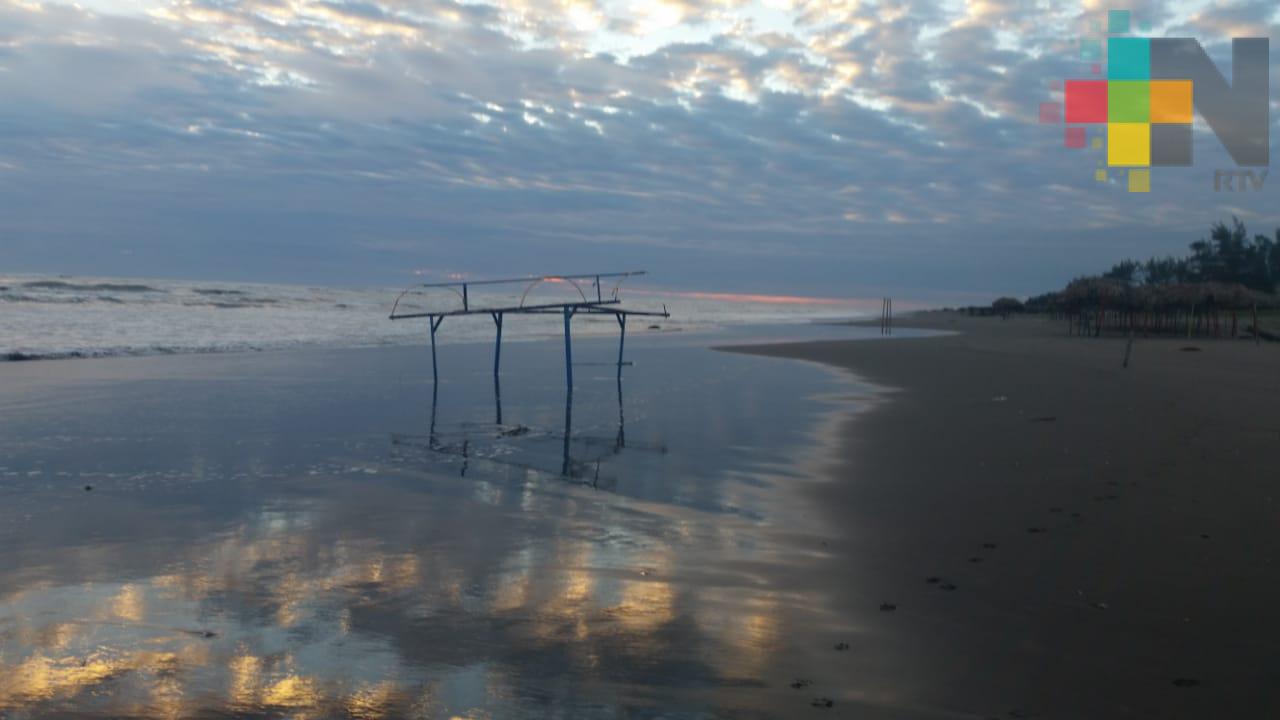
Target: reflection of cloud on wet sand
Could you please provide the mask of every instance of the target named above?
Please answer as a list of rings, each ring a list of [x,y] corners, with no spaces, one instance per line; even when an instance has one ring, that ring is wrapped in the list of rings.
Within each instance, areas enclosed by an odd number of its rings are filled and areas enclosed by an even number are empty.
[[[413,510],[365,524],[347,522],[354,508],[308,503],[289,512],[263,511],[234,528],[172,553],[161,575],[85,585],[48,584],[11,595],[0,608],[0,625],[11,641],[0,659],[0,708],[50,708],[93,695],[106,711],[174,718],[197,708],[243,714],[283,711],[365,717],[403,716],[414,708],[449,712],[480,709],[494,697],[518,698],[533,693],[550,678],[572,671],[580,687],[559,690],[570,696],[607,688],[626,702],[628,687],[658,684],[681,688],[714,687],[727,679],[759,686],[783,620],[777,602],[740,588],[702,587],[688,578],[699,571],[696,551],[683,558],[670,543],[599,542],[593,535],[566,533],[547,543],[487,536],[476,549],[454,547],[464,535],[446,527],[447,542],[421,541],[419,527],[444,520],[429,515],[429,496],[403,496],[388,507],[409,505]],[[687,513],[669,542],[679,545],[704,534],[696,512]],[[51,617],[34,609],[63,606],[72,617]],[[527,505],[527,493],[500,487],[500,491]],[[611,534],[631,537],[621,524]]]

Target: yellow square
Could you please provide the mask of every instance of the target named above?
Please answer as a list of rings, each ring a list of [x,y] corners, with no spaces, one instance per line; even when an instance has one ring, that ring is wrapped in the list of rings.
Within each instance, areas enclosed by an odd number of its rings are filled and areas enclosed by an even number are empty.
[[[1107,182],[1108,178],[1108,174],[1106,170],[1100,169],[1095,171],[1095,180],[1099,182]]]
[[[1108,164],[1112,166],[1150,166],[1150,125],[1146,123],[1108,123],[1107,148]]]
[[[1155,80],[1150,82],[1150,121],[1154,123],[1167,123],[1188,124],[1193,122],[1193,83],[1188,80]]]
[[[1091,143],[1092,149],[1098,150],[1103,148],[1103,142],[1101,137],[1093,137]]]
[[[1128,192],[1146,193],[1150,191],[1150,171],[1147,169],[1131,169],[1128,173]]]

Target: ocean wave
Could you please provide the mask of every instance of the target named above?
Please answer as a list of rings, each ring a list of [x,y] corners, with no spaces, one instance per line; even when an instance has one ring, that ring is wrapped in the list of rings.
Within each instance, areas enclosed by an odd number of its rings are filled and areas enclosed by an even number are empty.
[[[163,290],[142,284],[101,283],[82,284],[53,280],[40,280],[23,283],[22,287],[34,289],[64,290],[78,292],[166,292]]]
[[[21,362],[122,357],[138,357],[172,355],[207,354],[241,353],[246,352],[263,352],[266,348],[250,345],[229,345],[223,346],[193,347],[189,346],[166,346],[84,349],[41,352],[14,351],[0,354],[0,362]]]

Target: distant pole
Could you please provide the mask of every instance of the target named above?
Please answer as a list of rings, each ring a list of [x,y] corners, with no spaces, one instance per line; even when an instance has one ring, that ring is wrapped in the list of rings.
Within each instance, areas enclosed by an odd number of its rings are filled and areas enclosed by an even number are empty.
[[[889,297],[888,302],[887,325],[887,334],[892,335],[893,319],[893,299]]]

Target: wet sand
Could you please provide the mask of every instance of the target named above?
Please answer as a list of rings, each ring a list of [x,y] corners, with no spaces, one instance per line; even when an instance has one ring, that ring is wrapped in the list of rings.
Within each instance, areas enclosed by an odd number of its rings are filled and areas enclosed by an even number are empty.
[[[809,360],[843,368],[886,389],[883,402],[842,422],[835,436],[839,458],[813,496],[828,520],[842,529],[819,580],[835,594],[834,607],[858,629],[839,670],[858,694],[848,698],[862,717],[1087,718],[1193,718],[1276,717],[1280,706],[1280,451],[1280,346],[1228,340],[1137,339],[1129,369],[1123,369],[1124,340],[1067,337],[1064,326],[1035,318],[997,319],[928,312],[901,325],[959,331],[951,336],[878,342],[824,341],[734,349],[761,355]]]
[[[240,717],[378,718],[755,718],[838,717],[855,710],[863,686],[845,676],[857,631],[828,605],[822,571],[831,534],[802,489],[815,483],[813,431],[829,408],[812,396],[859,391],[827,369],[707,350],[708,338],[639,333],[628,341],[629,365],[618,383],[614,337],[578,339],[574,394],[567,398],[559,343],[510,343],[499,396],[488,345],[441,347],[441,385],[434,393],[426,347],[12,363],[0,366],[0,718]],[[781,337],[848,335],[842,328],[797,328]],[[779,338],[744,329],[739,338]]]

